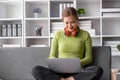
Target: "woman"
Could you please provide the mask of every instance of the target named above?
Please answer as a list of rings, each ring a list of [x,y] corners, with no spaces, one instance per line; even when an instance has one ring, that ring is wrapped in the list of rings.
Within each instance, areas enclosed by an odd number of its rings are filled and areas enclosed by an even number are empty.
[[[92,45],[91,38],[88,32],[83,30],[79,29],[78,22],[79,21],[78,18],[76,10],[72,7],[67,7],[69,8],[64,9],[62,14],[62,18],[64,25],[64,30],[61,30],[55,33],[54,37],[52,41],[52,44],[50,53],[49,58],[80,58],[81,60],[81,64],[83,68],[80,73],[64,73],[64,74],[51,71],[48,69],[44,67],[40,66],[36,66],[32,71],[33,75],[36,79],[37,80],[99,80],[102,75],[103,72],[101,68],[97,66],[92,66],[85,68],[83,67],[86,65],[92,62]]]

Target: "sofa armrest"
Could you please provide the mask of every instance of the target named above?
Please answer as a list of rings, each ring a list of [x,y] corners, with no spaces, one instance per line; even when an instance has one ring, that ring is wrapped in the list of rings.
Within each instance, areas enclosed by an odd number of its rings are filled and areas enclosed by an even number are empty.
[[[93,56],[93,61],[90,65],[89,63],[89,66],[93,66],[91,65],[96,66],[100,66],[103,70],[103,74],[100,80],[111,80],[111,47],[109,46],[93,46],[92,50]]]

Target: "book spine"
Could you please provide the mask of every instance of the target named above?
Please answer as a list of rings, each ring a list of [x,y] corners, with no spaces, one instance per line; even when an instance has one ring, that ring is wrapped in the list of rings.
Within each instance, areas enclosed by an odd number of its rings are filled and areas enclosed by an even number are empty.
[[[8,37],[12,36],[12,29],[11,24],[7,24],[7,35]]]
[[[17,24],[17,36],[22,36],[22,25],[21,24]]]
[[[12,24],[12,36],[15,36],[13,37],[17,36],[17,29],[16,24]]]
[[[4,23],[2,26],[2,37],[6,37],[7,35],[7,27]]]

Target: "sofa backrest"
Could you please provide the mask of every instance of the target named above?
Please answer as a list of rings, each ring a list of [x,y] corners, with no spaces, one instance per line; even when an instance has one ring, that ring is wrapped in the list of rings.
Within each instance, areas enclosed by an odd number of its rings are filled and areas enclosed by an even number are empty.
[[[31,74],[31,72],[32,68],[36,66],[36,65],[47,66],[46,61],[45,63],[45,58],[47,58],[49,53],[50,48],[48,47],[43,47],[39,48],[35,47],[31,47],[27,48],[28,47],[23,47],[21,48],[0,48],[0,78],[2,78],[4,80],[35,80]]]
[[[49,54],[50,48],[51,47],[43,47],[39,48],[35,47],[23,47],[21,48],[0,48],[0,78],[2,78],[4,80],[35,80],[32,75],[31,72],[31,71],[35,66],[39,65],[47,67],[46,61],[45,58],[47,58]],[[101,79],[102,80],[111,80],[111,76],[110,72],[111,68],[111,52],[110,47],[98,46],[97,47],[93,47],[93,63],[89,65],[97,65],[102,67],[104,71],[103,75]]]

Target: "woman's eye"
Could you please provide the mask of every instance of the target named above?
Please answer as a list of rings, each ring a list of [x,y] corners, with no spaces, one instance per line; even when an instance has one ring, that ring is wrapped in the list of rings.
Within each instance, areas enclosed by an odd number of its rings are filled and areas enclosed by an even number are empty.
[[[64,23],[67,24],[68,24],[68,22]]]
[[[75,23],[73,20],[71,23]]]

